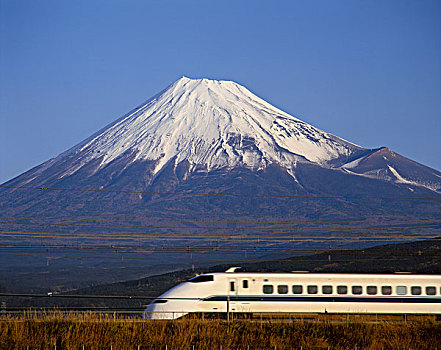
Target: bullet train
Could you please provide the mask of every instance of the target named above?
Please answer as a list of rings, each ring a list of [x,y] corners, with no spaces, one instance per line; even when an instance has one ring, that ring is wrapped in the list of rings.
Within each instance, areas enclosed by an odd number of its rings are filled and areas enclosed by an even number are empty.
[[[402,314],[441,314],[441,275],[385,274],[349,274],[296,272],[290,273],[254,273],[234,272],[239,268],[230,268],[226,272],[202,274],[178,285],[162,294],[144,310],[144,319],[176,319],[192,313],[339,313]]]

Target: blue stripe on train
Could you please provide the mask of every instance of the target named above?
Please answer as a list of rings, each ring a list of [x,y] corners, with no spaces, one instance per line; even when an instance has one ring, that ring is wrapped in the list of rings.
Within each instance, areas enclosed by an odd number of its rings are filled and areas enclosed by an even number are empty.
[[[213,296],[202,299],[204,301],[220,301],[241,302],[348,302],[387,303],[441,303],[441,298],[425,297],[398,297],[394,296],[388,297],[376,297],[370,296],[370,297],[338,296],[227,296],[223,295],[221,296]]]

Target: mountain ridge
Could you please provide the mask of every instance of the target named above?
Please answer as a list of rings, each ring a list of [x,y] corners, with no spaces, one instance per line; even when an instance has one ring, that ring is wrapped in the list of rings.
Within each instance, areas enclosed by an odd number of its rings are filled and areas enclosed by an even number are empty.
[[[87,166],[89,176],[99,172],[113,162],[119,162],[122,172],[136,162],[147,162],[146,171],[151,174],[145,177],[150,183],[170,164],[186,172],[185,177],[197,170],[209,172],[216,169],[242,167],[258,171],[272,164],[279,164],[297,183],[296,170],[298,163],[311,163],[348,174],[407,185],[424,187],[437,193],[441,193],[441,173],[399,155],[384,147],[377,149],[366,149],[310,125],[271,105],[242,86],[232,81],[197,79],[182,77],[155,96],[70,149],[27,172],[26,179],[21,175],[14,179],[15,183],[23,185],[52,183],[72,176]],[[417,175],[410,168],[420,168]],[[382,162],[379,153],[384,153]]]

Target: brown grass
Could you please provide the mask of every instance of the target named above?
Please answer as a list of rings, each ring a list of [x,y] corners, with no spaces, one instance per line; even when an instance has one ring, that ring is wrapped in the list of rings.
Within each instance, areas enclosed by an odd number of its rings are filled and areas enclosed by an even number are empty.
[[[119,319],[109,316],[52,312],[43,315],[31,313],[24,314],[18,317],[5,317],[0,320],[0,349],[55,349],[78,350],[83,348],[88,350],[121,349],[158,349],[181,350],[203,349],[242,350],[327,349],[419,349],[441,349],[441,324],[430,320],[410,322],[343,322],[288,320],[236,320],[229,322],[222,320],[199,320],[186,319],[175,321],[145,321],[137,319]]]

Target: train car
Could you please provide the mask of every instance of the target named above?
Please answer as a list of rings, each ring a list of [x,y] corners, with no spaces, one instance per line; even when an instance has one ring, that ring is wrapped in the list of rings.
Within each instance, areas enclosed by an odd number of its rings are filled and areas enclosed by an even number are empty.
[[[391,274],[348,274],[326,273],[255,273],[235,272],[237,268],[232,268],[222,273],[209,273],[200,275],[180,284],[164,293],[156,299],[145,309],[144,319],[175,319],[191,313],[328,313],[413,314],[441,314],[441,275]]]

